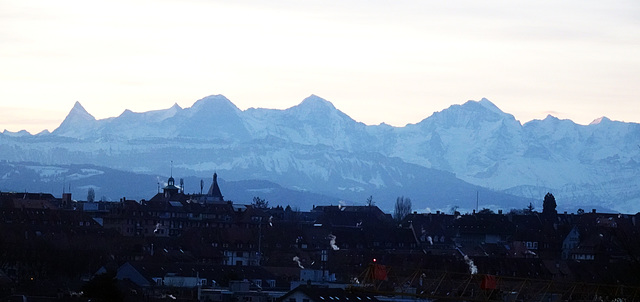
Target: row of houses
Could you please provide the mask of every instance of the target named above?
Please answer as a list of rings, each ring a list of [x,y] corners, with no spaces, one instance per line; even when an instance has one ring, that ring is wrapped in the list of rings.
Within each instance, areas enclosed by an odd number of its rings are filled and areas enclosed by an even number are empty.
[[[117,279],[129,284],[130,291],[152,297],[176,295],[175,288],[185,288],[181,295],[202,300],[222,301],[233,292],[278,292],[282,295],[296,285],[312,281],[321,283],[360,284],[368,277],[364,273],[372,262],[390,268],[389,276],[414,273],[418,270],[443,271],[466,274],[472,273],[575,282],[615,283],[639,285],[640,279],[634,271],[639,267],[640,245],[635,239],[640,233],[636,215],[601,213],[562,214],[470,213],[466,214],[412,213],[399,222],[375,206],[351,206],[329,205],[315,206],[309,211],[299,211],[280,206],[265,208],[254,205],[240,205],[224,199],[214,174],[213,183],[206,194],[186,194],[170,179],[162,191],[148,200],[135,201],[123,198],[118,202],[75,202],[68,193],[58,200],[50,194],[14,193],[0,192],[1,238],[4,256],[0,268],[8,278],[14,281],[59,277],[59,270],[66,269],[68,279],[90,279],[96,272],[113,274]],[[246,288],[250,290],[229,291],[230,286]],[[276,299],[263,293],[257,299]],[[474,263],[475,273],[471,268],[468,259]]]

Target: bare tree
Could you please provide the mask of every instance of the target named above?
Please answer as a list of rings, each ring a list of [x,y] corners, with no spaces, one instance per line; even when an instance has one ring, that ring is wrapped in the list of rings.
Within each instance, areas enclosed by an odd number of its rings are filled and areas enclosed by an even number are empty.
[[[374,203],[373,198],[371,194],[367,199],[366,201],[366,205],[370,207],[374,206],[375,205],[375,201]]]
[[[269,205],[268,201],[264,201],[266,200],[264,199],[259,198],[261,197],[255,196],[252,203],[254,207],[258,208],[267,209]]]
[[[394,217],[395,221],[400,221],[410,214],[412,210],[412,206],[411,199],[407,197],[407,199],[403,196],[397,198],[395,206]]]

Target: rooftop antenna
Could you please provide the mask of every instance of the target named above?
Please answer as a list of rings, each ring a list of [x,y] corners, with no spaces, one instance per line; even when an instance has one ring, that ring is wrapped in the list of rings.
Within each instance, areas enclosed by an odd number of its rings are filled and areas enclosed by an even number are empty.
[[[170,173],[171,174],[170,177],[172,177],[172,172],[173,164],[173,160],[171,160],[171,164]]]

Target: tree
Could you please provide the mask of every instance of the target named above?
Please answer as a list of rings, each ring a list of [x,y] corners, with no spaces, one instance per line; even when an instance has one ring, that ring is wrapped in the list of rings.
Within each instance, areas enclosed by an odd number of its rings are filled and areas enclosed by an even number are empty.
[[[481,209],[478,213],[479,214],[495,214],[493,210],[492,212],[492,210],[487,208],[485,208]]]
[[[530,204],[523,210],[524,214],[529,215],[533,214],[534,212],[535,207],[534,207],[532,203],[530,201]]]
[[[397,198],[395,206],[394,217],[397,221],[400,221],[410,214],[412,210],[412,206],[411,199],[407,197],[407,199],[403,196]]]
[[[366,205],[370,207],[374,206],[375,205],[375,201],[374,203],[373,199],[371,195],[367,198],[366,203]]]
[[[513,208],[515,209],[510,209],[509,214],[514,215],[522,215],[524,214],[524,210],[522,209],[517,209]]]
[[[252,198],[254,199],[253,200],[252,205],[257,208],[264,209],[268,208],[268,201],[265,201],[265,199],[261,199],[260,197],[256,196]]]
[[[542,214],[545,216],[553,216],[557,215],[556,207],[557,207],[556,201],[554,196],[550,193],[547,193],[544,198],[543,203],[543,209]]]
[[[95,191],[91,186],[88,190],[87,195],[87,201],[90,202],[94,202],[95,200]]]

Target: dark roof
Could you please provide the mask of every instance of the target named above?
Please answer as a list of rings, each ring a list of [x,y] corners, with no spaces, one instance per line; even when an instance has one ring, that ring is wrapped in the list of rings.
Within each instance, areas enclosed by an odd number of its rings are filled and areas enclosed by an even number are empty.
[[[271,280],[276,280],[275,275],[262,267],[258,266],[234,266],[216,265],[197,263],[168,263],[146,262],[137,262],[133,261],[128,263],[147,279],[166,276],[168,274],[172,274],[176,276],[196,276],[220,282],[224,279],[228,279],[231,276],[239,280],[247,279],[250,280],[254,279]]]
[[[299,292],[310,298],[310,301],[317,302],[335,302],[339,301],[352,302],[375,302],[380,301],[373,296],[374,295],[351,291],[340,288],[333,288],[305,285],[301,285],[279,298],[276,302],[285,301],[292,295]]]

